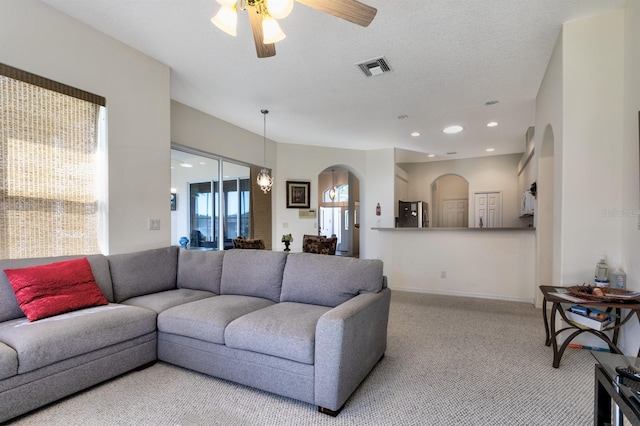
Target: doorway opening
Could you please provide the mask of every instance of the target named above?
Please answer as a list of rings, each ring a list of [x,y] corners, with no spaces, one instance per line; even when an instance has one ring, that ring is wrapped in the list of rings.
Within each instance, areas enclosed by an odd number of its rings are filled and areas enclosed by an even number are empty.
[[[358,178],[345,168],[340,166],[332,166],[321,172],[318,177],[318,201],[319,209],[318,234],[328,237],[336,236],[338,240],[336,251],[336,255],[355,257],[359,257],[359,211],[360,205],[359,182]]]
[[[468,207],[469,199],[469,182],[464,178],[455,174],[446,174],[435,179],[431,185],[431,191],[432,219],[433,227],[468,227],[469,221],[469,211]]]

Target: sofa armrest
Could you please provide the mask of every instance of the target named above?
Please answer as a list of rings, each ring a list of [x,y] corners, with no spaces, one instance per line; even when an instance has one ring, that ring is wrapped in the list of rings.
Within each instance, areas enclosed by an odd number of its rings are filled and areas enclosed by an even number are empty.
[[[325,313],[319,320],[316,327],[315,356],[315,402],[318,406],[334,411],[338,411],[383,355],[386,349],[389,311],[391,291],[384,287],[379,293],[363,293]]]

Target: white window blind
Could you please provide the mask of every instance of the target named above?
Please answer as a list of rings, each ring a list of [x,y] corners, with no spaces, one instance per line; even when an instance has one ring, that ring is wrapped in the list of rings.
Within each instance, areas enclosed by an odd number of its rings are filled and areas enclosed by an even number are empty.
[[[0,259],[86,254],[99,253],[98,236],[99,226],[98,197],[98,154],[100,110],[105,103],[103,98],[0,64]]]

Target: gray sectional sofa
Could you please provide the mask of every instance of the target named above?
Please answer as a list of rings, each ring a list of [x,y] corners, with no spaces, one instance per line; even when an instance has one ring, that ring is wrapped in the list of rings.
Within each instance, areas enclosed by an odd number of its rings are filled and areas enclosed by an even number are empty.
[[[304,253],[290,253],[255,250],[203,251],[171,247],[127,254],[87,256],[94,276],[109,304],[82,309],[31,322],[24,317],[5,274],[0,272],[0,423],[133,369],[144,367],[158,360],[317,405],[322,412],[335,416],[385,352],[390,298],[380,260],[346,258]],[[49,263],[69,258],[0,260],[0,271]]]

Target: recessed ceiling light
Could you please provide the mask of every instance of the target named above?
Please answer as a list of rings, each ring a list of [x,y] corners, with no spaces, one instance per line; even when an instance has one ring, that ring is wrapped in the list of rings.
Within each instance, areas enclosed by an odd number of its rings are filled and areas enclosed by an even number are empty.
[[[192,164],[188,163],[181,163],[180,166],[183,167],[188,168],[192,168],[193,166]]]
[[[495,148],[488,148],[487,147],[486,152],[494,152],[495,150]]]
[[[431,158],[435,157],[435,154],[428,154],[428,157]]]
[[[418,137],[422,134],[421,133],[416,131],[417,132],[412,132],[411,135],[413,137]]]
[[[202,165],[206,165],[206,162],[201,162],[198,164]]]
[[[404,114],[400,115],[397,118],[397,119],[402,120],[404,120],[408,118],[408,115]]]
[[[487,123],[486,127],[494,127],[498,126],[498,122],[492,121],[494,122],[491,122]]]
[[[455,134],[460,132],[464,129],[462,126],[458,125],[452,125],[443,129],[442,131],[447,134]]]
[[[500,102],[497,100],[493,100],[485,102],[486,107],[487,106],[490,106],[498,104]]]

